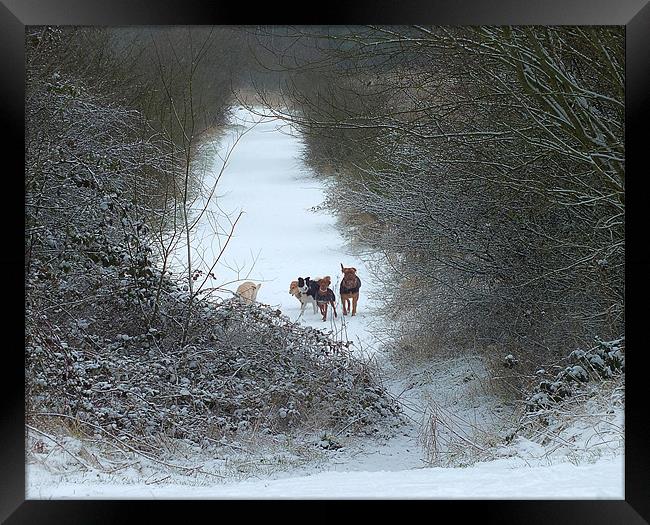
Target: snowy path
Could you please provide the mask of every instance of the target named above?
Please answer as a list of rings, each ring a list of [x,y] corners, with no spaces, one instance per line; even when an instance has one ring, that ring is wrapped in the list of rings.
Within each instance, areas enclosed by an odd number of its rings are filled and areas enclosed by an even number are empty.
[[[289,126],[276,119],[260,117],[243,108],[235,108],[227,135],[207,153],[214,163],[203,176],[203,195],[209,195],[227,156],[227,163],[209,207],[214,213],[213,220],[204,220],[198,227],[192,241],[194,258],[208,268],[218,255],[230,227],[224,228],[220,235],[215,235],[215,224],[228,225],[243,211],[224,254],[216,267],[214,283],[234,292],[242,279],[263,283],[256,300],[278,308],[292,319],[330,332],[353,342],[355,355],[361,358],[382,357],[376,351],[377,340],[372,325],[376,320],[371,297],[376,291],[363,260],[355,255],[338,230],[335,216],[320,207],[326,196],[323,181],[314,175],[301,160],[302,146],[299,135]],[[412,408],[405,411],[415,421],[405,427],[399,436],[383,444],[379,451],[371,444],[371,451],[354,449],[345,460],[333,463],[332,470],[399,470],[424,466],[423,453],[418,443],[420,392],[410,390],[396,371],[388,369],[383,362],[386,386]],[[300,303],[288,293],[290,282],[300,277],[321,277],[329,274],[336,297],[338,317],[334,318],[330,311],[326,322],[308,306],[300,319]],[[341,275],[340,264],[355,267],[362,283],[356,317],[343,316],[338,293]],[[177,251],[181,262],[186,248],[180,245]],[[199,198],[194,208],[201,209],[205,202]],[[223,298],[232,297],[228,292],[216,292]]]
[[[215,160],[204,176],[205,192],[209,192],[222,166],[221,157],[241,134],[219,181],[211,211],[198,226],[194,239],[194,265],[206,272],[212,264],[231,230],[225,217],[235,218],[243,211],[209,287],[221,286],[234,292],[241,281],[249,280],[263,283],[256,300],[276,307],[294,320],[300,314],[299,302],[288,293],[290,282],[300,276],[332,276],[332,290],[338,291],[341,264],[356,267],[363,283],[357,316],[342,318],[339,305],[339,317],[324,322],[308,308],[300,321],[338,334],[343,328],[359,357],[373,356],[382,364],[385,386],[405,403],[405,413],[413,419],[392,440],[365,439],[333,452],[326,463],[293,470],[287,467],[253,480],[194,481],[187,477],[159,473],[154,483],[143,483],[142,474],[134,471],[113,475],[80,473],[71,468],[55,474],[42,464],[29,465],[27,498],[333,498],[610,498],[623,499],[623,456],[599,458],[595,463],[575,465],[563,457],[551,461],[529,441],[521,446],[530,448],[531,455],[507,457],[465,468],[425,468],[424,453],[418,442],[423,407],[428,395],[451,416],[482,424],[501,407],[480,389],[480,363],[467,357],[400,371],[391,366],[373,345],[372,280],[364,264],[344,242],[333,215],[311,209],[320,205],[325,197],[324,188],[300,160],[302,146],[298,135],[271,119],[263,119],[237,107],[232,124],[212,153],[206,152]],[[182,261],[184,247],[178,246],[177,254]],[[217,292],[226,299],[233,293]],[[458,429],[465,424],[458,419]]]
[[[301,321],[315,327],[338,332],[345,321],[349,339],[359,343],[369,341],[367,322],[371,317],[368,295],[372,288],[364,263],[347,250],[337,229],[335,217],[325,211],[310,211],[323,203],[325,195],[322,181],[316,179],[300,160],[302,146],[299,136],[289,127],[274,119],[260,117],[242,108],[236,108],[226,135],[217,146],[211,145],[214,164],[205,172],[203,195],[209,195],[227,154],[232,150],[209,207],[213,215],[202,220],[192,238],[194,266],[206,271],[215,261],[230,230],[230,223],[243,211],[224,253],[216,267],[211,285],[224,287],[234,292],[241,282],[247,280],[262,284],[256,300],[276,307],[295,321],[301,312],[299,302],[288,293],[290,282],[300,277],[321,277],[329,274],[332,280],[331,288],[337,295],[341,276],[340,265],[356,267],[363,282],[358,317],[342,319],[341,307],[337,303],[338,319],[333,319],[330,313],[326,322],[308,306]],[[182,267],[186,249],[181,242],[177,248],[178,266]],[[204,199],[199,199],[192,208],[201,209]],[[222,298],[232,297],[230,293],[217,293]]]
[[[218,255],[230,229],[228,225],[242,212],[226,250],[216,267],[214,283],[234,292],[241,281],[248,280],[263,284],[257,296],[258,301],[278,308],[292,319],[332,333],[353,342],[355,354],[363,359],[376,353],[376,338],[373,334],[373,304],[370,297],[375,289],[364,262],[354,254],[337,229],[335,216],[320,208],[326,196],[323,180],[317,178],[301,161],[302,145],[298,133],[277,119],[260,117],[242,108],[235,108],[226,136],[207,153],[214,163],[204,175],[202,195],[209,195],[227,156],[227,163],[209,207],[214,213],[214,217],[199,224],[192,240],[194,259],[209,268]],[[381,450],[367,455],[356,449],[342,462],[332,464],[332,470],[398,470],[424,466],[423,454],[417,443],[417,425],[408,425],[400,435]],[[329,274],[336,297],[338,317],[334,318],[329,310],[327,322],[308,305],[301,317],[299,301],[288,293],[290,282],[300,277],[321,277]],[[343,316],[338,292],[341,275],[340,264],[356,267],[362,283],[356,317]],[[398,394],[406,388],[399,381],[386,386],[395,388]],[[183,261],[185,247],[180,245],[177,250],[179,261]],[[200,197],[194,207],[200,210],[205,204]],[[230,292],[215,292],[224,298],[232,297]],[[220,235],[215,235],[217,222],[223,229]]]

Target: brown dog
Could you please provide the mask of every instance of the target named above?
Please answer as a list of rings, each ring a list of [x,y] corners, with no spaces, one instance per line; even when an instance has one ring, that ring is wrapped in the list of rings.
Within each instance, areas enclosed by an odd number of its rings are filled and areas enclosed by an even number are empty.
[[[323,321],[326,321],[327,315],[328,305],[331,305],[334,313],[334,317],[337,318],[337,313],[335,307],[335,296],[333,291],[328,287],[331,283],[331,278],[327,276],[318,281],[319,287],[315,294],[315,299],[323,317]]]
[[[340,294],[343,307],[343,315],[345,316],[350,310],[350,301],[352,306],[351,314],[352,316],[356,315],[357,305],[359,294],[359,290],[361,286],[361,280],[356,274],[356,268],[352,267],[344,267],[341,262],[341,269],[344,276],[340,286]]]

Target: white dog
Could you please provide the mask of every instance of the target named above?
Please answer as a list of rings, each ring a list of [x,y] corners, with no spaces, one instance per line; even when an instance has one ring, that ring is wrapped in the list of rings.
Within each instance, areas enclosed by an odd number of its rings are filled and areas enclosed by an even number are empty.
[[[236,294],[246,303],[252,304],[256,300],[257,294],[262,285],[262,283],[256,285],[256,284],[250,281],[246,281],[240,285],[237,289]]]
[[[317,312],[317,304],[315,298],[307,293],[309,289],[307,285],[304,283],[304,279],[300,278],[299,277],[299,281],[291,281],[290,286],[289,293],[295,297],[299,300],[301,304],[301,308],[300,315],[303,314],[305,309],[308,304],[312,304],[314,314],[318,313]],[[299,282],[303,282],[303,286],[299,286]]]

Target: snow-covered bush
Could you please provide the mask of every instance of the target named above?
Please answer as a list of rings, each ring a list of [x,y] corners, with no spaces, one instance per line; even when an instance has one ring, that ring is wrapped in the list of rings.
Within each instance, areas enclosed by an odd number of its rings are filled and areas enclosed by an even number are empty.
[[[624,343],[624,338],[619,339],[612,341],[603,341],[597,338],[597,346],[586,351],[582,350],[576,350],[570,354],[569,359],[573,359],[584,366],[586,374],[603,378],[611,378],[613,375],[624,371],[625,367],[625,359],[622,350]]]
[[[32,338],[28,346],[29,416],[39,421],[39,414],[52,413],[87,424],[87,429],[100,428],[114,436],[131,439],[146,448],[162,435],[199,443],[234,435],[243,430],[256,429],[264,433],[285,433],[294,430],[323,430],[371,433],[381,422],[399,423],[398,407],[375,382],[366,365],[352,357],[343,343],[334,341],[319,330],[294,324],[277,310],[261,304],[244,305],[236,301],[226,301],[221,304],[200,304],[196,314],[199,320],[187,346],[177,347],[179,337],[172,322],[144,332],[103,337],[85,334],[78,323],[52,329],[52,333]]]
[[[535,384],[524,397],[524,402],[516,412],[514,425],[506,427],[500,432],[498,441],[492,444],[487,451],[492,457],[519,456],[528,462],[540,460],[551,465],[554,461],[591,462],[603,456],[614,456],[622,454],[624,441],[624,413],[625,391],[624,356],[624,338],[611,341],[603,341],[597,338],[593,348],[571,352],[560,365],[537,370]]]
[[[568,355],[568,364],[563,368],[552,378],[540,381],[526,400],[526,407],[529,412],[533,412],[551,407],[565,399],[582,390],[582,385],[590,381],[596,381],[609,379],[624,372],[624,337],[611,341],[603,341],[597,337],[597,345],[589,350],[575,350]]]

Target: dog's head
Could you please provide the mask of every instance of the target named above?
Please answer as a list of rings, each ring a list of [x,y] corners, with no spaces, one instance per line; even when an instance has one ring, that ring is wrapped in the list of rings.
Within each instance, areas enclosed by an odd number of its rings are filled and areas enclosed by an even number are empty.
[[[341,268],[342,272],[344,275],[344,279],[350,279],[356,277],[356,268],[352,267],[344,267],[341,262]]]
[[[300,277],[298,281],[293,281],[290,283],[290,287],[289,292],[290,294],[298,297],[300,292],[305,293],[307,292],[308,288],[303,279],[301,278]],[[302,285],[301,286],[300,281],[302,281]]]
[[[329,287],[331,283],[331,280],[330,276],[326,276],[319,280],[318,279],[318,283],[321,289],[323,289]]]

